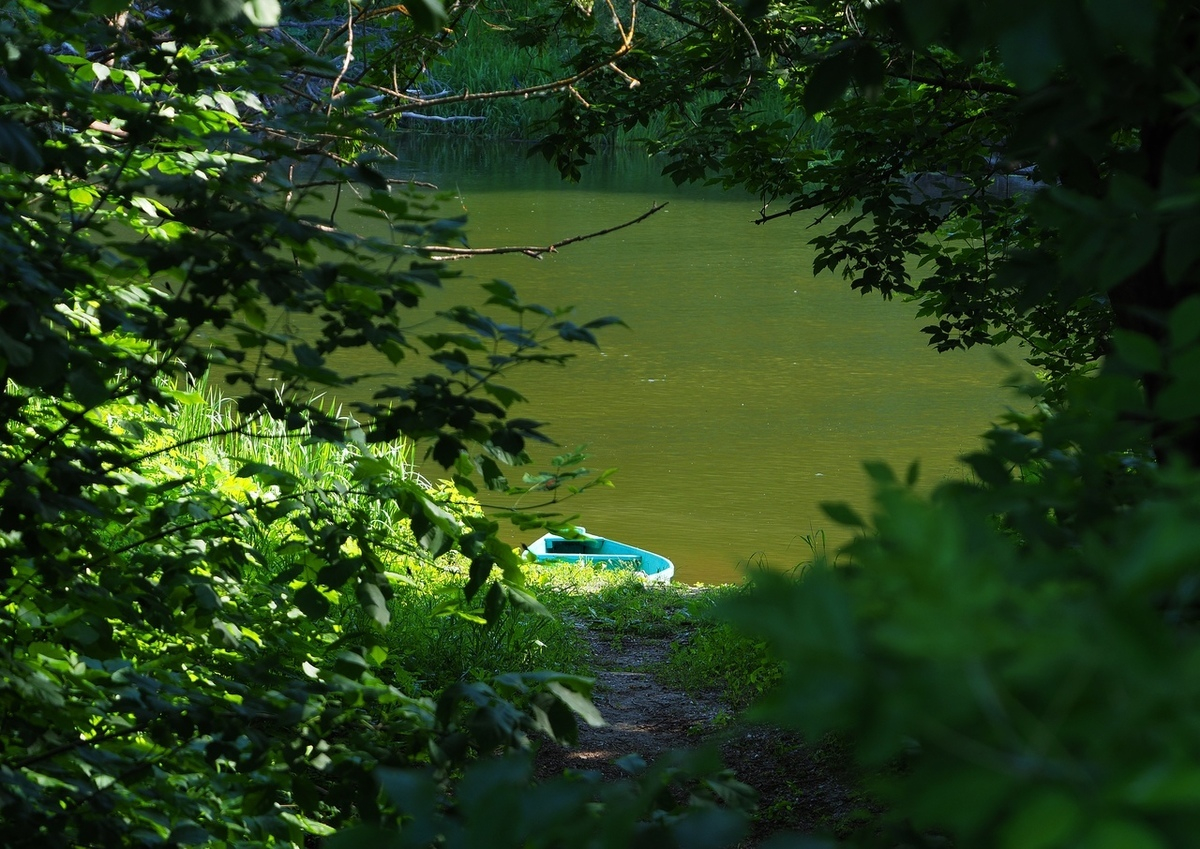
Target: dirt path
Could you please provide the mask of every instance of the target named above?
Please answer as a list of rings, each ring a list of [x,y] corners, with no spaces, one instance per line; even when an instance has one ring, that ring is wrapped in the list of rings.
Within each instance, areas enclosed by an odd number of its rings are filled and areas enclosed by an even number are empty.
[[[624,774],[612,762],[625,755],[636,753],[649,762],[668,750],[694,746],[711,730],[713,720],[727,708],[714,697],[694,696],[664,687],[655,680],[650,670],[665,660],[668,646],[663,640],[614,638],[588,631],[586,635],[591,646],[596,675],[594,702],[607,723],[599,727],[581,726],[578,744],[569,750],[547,744],[539,758],[539,770],[558,772],[564,769],[593,769],[611,778]]]
[[[765,837],[782,829],[814,833],[842,831],[860,815],[861,800],[852,790],[844,754],[837,745],[806,746],[793,734],[770,728],[713,722],[732,713],[715,695],[696,696],[662,686],[650,671],[667,657],[668,645],[664,640],[615,637],[588,631],[596,677],[594,702],[607,723],[599,727],[581,726],[578,744],[568,750],[547,742],[538,754],[538,770],[542,775],[560,774],[564,769],[597,770],[608,779],[626,776],[614,761],[634,752],[650,763],[668,750],[694,747],[714,734],[720,738],[723,760],[741,781],[751,785],[759,795],[758,813],[742,849],[757,846]]]

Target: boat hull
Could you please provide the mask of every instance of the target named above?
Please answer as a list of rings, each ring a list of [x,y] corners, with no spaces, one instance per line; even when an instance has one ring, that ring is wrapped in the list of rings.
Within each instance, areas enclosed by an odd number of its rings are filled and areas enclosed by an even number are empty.
[[[546,534],[529,545],[528,550],[541,562],[593,563],[610,568],[630,568],[641,574],[649,581],[666,583],[672,580],[674,573],[674,564],[668,558],[640,548],[613,540],[586,534],[580,529],[581,537],[568,538],[553,534]]]

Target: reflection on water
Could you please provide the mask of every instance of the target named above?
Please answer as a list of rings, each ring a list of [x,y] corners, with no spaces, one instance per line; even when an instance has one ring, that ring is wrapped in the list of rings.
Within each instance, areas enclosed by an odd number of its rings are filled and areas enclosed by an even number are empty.
[[[563,506],[591,530],[664,554],[675,561],[679,581],[734,581],[751,558],[785,569],[809,556],[803,537],[823,529],[834,543],[847,539],[819,510],[819,502],[844,500],[868,510],[870,493],[860,462],[880,458],[902,468],[919,459],[925,484],[965,474],[953,459],[977,445],[978,436],[1011,399],[999,385],[1008,372],[986,352],[938,355],[926,346],[913,305],[860,296],[829,274],[814,279],[806,222],[787,219],[756,227],[754,198],[708,189],[676,188],[641,156],[611,157],[596,163],[579,185],[563,184],[544,161],[525,159],[523,149],[497,145],[473,150],[441,144],[432,149],[400,150],[401,171],[451,190],[468,217],[471,245],[544,244],[621,223],[666,200],[670,206],[637,226],[569,247],[538,262],[522,256],[471,259],[458,265],[465,277],[452,283],[448,298],[477,300],[477,284],[498,276],[516,284],[524,301],[575,305],[581,318],[617,314],[631,326],[604,330],[601,351],[576,347],[579,356],[566,369],[532,368],[512,381],[533,403],[525,415],[549,422],[548,433],[567,447],[587,443],[596,467],[619,467],[615,489],[596,490]]]

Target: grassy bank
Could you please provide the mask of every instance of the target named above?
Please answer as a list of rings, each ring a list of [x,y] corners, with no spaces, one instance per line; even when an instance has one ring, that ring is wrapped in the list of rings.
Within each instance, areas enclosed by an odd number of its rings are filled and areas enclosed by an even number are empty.
[[[343,446],[315,440],[304,430],[290,431],[272,420],[242,420],[234,403],[200,385],[171,393],[180,406],[169,418],[164,410],[107,410],[107,415],[141,437],[147,459],[140,473],[157,485],[218,493],[241,508],[213,521],[211,540],[235,536],[253,553],[242,575],[243,586],[229,594],[263,606],[261,632],[279,627],[279,617],[269,611],[306,553],[296,549],[294,529],[304,516],[267,523],[256,521],[256,511],[303,490],[326,493],[346,523],[368,522],[385,531],[389,544],[374,553],[384,561],[391,589],[385,626],[353,596],[330,592],[323,596],[330,609],[323,626],[307,628],[302,619],[291,618],[299,657],[281,657],[279,662],[301,661],[315,669],[345,665],[348,650],[369,668],[368,677],[431,711],[443,693],[461,683],[496,681],[511,673],[554,672],[592,677],[596,671],[589,641],[654,641],[668,645],[663,662],[648,669],[661,687],[717,698],[729,706],[706,730],[726,740],[725,752],[737,774],[762,792],[755,831],[763,833],[792,824],[814,809],[806,783],[844,769],[837,747],[829,743],[813,748],[792,737],[746,729],[740,714],[779,680],[782,669],[763,643],[744,636],[719,617],[719,605],[745,591],[737,586],[648,585],[632,572],[583,566],[526,564],[523,587],[537,602],[493,607],[484,593],[467,600],[465,562],[452,555],[435,558],[426,555],[391,505],[359,493],[351,469],[364,452],[440,498],[448,511],[473,512],[479,508],[447,488],[419,478],[411,443],[366,446],[355,439],[352,421],[344,420],[350,437]],[[277,484],[263,487],[259,469],[274,468]],[[795,768],[816,758],[822,765],[801,775]],[[837,806],[825,805],[824,817],[843,817]]]
[[[109,421],[142,436],[143,475],[159,483],[182,487],[197,494],[218,493],[234,505],[226,517],[212,520],[222,534],[233,532],[261,557],[250,560],[242,577],[248,584],[269,583],[295,564],[294,530],[303,517],[273,522],[256,521],[259,510],[305,491],[331,505],[344,523],[362,522],[387,536],[388,546],[377,551],[393,583],[390,621],[383,633],[391,682],[414,694],[434,691],[464,677],[484,678],[504,671],[544,669],[586,673],[586,656],[578,625],[619,638],[669,639],[673,645],[666,666],[656,671],[667,685],[693,691],[723,681],[723,698],[742,707],[766,691],[780,674],[761,643],[744,638],[714,615],[716,607],[739,587],[648,586],[632,572],[599,570],[587,565],[526,565],[526,587],[542,606],[539,610],[510,606],[498,617],[489,615],[484,598],[468,601],[463,594],[464,564],[452,554],[433,559],[420,546],[392,503],[359,491],[354,475],[354,461],[366,455],[433,494],[448,511],[479,513],[479,508],[448,485],[426,481],[416,470],[414,446],[405,442],[366,445],[352,420],[331,407],[328,412],[344,424],[349,438],[342,445],[314,439],[306,429],[292,430],[269,418],[243,419],[234,402],[201,383],[170,393],[179,406],[175,412],[110,408],[103,413]],[[342,635],[370,627],[354,598],[332,598]],[[264,486],[264,468],[276,483]]]

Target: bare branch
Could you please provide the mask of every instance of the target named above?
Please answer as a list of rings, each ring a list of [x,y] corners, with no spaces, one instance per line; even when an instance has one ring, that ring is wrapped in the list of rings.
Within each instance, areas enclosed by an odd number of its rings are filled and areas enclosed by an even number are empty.
[[[559,248],[572,244],[612,233],[639,223],[666,207],[667,203],[656,203],[646,212],[634,219],[602,230],[561,240],[545,246],[507,246],[487,248],[462,248],[447,246],[424,246],[419,249],[424,253],[429,254],[431,259],[439,261],[446,261],[472,257],[518,253],[524,254],[535,259],[541,259],[544,254],[557,252]]]
[[[348,6],[348,13],[346,30],[347,36],[343,61],[340,69],[332,84],[330,92],[330,103],[326,114],[331,116],[334,103],[337,97],[337,89],[348,70],[353,59],[353,49],[354,33],[353,24],[354,20],[353,13],[353,0],[347,0]]]
[[[717,7],[733,21],[742,31],[746,37],[753,51],[755,57],[762,57],[752,33],[739,16],[734,12],[724,3],[719,0],[716,0]]]
[[[641,0],[642,4],[682,24],[691,28],[708,34],[712,34],[712,29],[693,19],[684,16],[660,5],[650,0]]]
[[[469,116],[465,115],[445,116],[425,115],[425,114],[408,111],[398,113],[400,117],[417,120],[421,120],[442,122],[463,121],[482,121],[486,120],[486,116]]]
[[[465,103],[519,97],[564,90],[573,90],[574,85],[602,69],[613,67],[617,61],[632,50],[634,34],[634,19],[627,30],[621,27],[622,44],[607,59],[603,59],[575,74],[549,83],[521,88],[474,93],[470,92],[428,99],[410,100],[405,104],[376,112],[373,116],[377,120],[397,115],[407,110],[419,109],[455,103]],[[396,96],[397,92],[388,92]]]
[[[388,185],[413,186],[433,190],[439,190],[439,185],[409,178],[384,178]],[[293,185],[293,189],[304,189],[329,186],[339,186],[347,184],[345,180],[324,179],[301,182]]]

